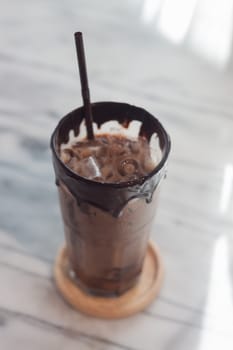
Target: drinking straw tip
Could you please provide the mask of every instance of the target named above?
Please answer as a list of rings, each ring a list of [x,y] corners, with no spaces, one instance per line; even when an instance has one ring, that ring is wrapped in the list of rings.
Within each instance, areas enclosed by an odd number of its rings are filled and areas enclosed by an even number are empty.
[[[82,36],[82,32],[78,31],[79,32],[75,32],[74,35],[75,37],[79,37]]]

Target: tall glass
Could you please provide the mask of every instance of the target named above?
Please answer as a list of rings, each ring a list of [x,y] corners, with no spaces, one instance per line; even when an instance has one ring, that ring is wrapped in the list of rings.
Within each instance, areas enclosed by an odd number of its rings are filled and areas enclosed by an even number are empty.
[[[148,244],[150,232],[156,209],[160,184],[166,173],[166,164],[170,149],[170,139],[160,122],[144,109],[123,103],[109,102],[99,102],[92,105],[95,134],[107,133],[112,134],[122,134],[129,137],[145,136],[149,141],[152,157],[154,157],[158,165],[151,173],[139,180],[135,180],[125,183],[100,183],[82,177],[75,173],[62,162],[59,156],[59,149],[62,144],[67,142],[72,135],[77,141],[82,139],[85,135],[83,108],[78,108],[67,115],[60,121],[51,138],[51,145],[53,156],[53,161],[58,188],[71,274],[78,285],[87,292],[94,295],[107,296],[115,296],[120,295],[136,284],[141,272]]]

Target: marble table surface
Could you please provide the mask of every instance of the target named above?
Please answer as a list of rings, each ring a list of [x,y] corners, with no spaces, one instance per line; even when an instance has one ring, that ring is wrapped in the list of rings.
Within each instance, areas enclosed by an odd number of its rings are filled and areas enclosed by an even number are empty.
[[[134,350],[200,350],[233,349],[233,138],[233,129],[232,18],[232,1],[216,2],[198,1],[102,0],[97,1],[83,0],[30,0],[1,0],[0,25],[0,200],[0,350],[99,349],[108,350],[127,349]],[[100,320],[85,316],[72,310],[57,293],[52,279],[52,266],[57,250],[64,240],[49,146],[50,134],[61,117],[81,103],[79,82],[73,38],[73,31],[84,31],[92,101],[108,100],[123,101],[142,106],[158,116],[171,135],[172,145],[168,176],[162,187],[159,209],[152,236],[161,249],[166,269],[165,280],[159,297],[148,309],[128,319],[113,321]]]

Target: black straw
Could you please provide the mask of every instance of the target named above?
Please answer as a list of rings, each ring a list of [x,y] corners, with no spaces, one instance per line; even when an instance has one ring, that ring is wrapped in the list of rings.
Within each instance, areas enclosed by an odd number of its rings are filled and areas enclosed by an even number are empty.
[[[92,110],[91,108],[90,95],[89,91],[87,74],[86,65],[85,54],[83,40],[82,33],[77,31],[74,35],[75,39],[76,49],[78,61],[79,70],[81,85],[82,96],[83,100],[84,110],[85,122],[86,120],[87,135],[88,139],[94,139],[93,126]]]

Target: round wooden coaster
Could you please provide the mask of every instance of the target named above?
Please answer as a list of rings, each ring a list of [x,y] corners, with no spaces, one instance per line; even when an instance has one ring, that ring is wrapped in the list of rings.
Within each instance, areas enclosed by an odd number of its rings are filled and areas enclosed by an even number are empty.
[[[66,271],[66,267],[68,262],[66,249],[64,246],[58,254],[55,262],[54,271],[56,285],[66,301],[76,309],[86,314],[96,317],[110,319],[124,318],[145,309],[154,299],[157,295],[160,289],[163,277],[163,268],[160,255],[158,249],[154,243],[150,242],[148,248],[141,275],[137,285],[122,295],[123,296],[109,298],[92,296],[83,292],[73,281],[68,275]]]

